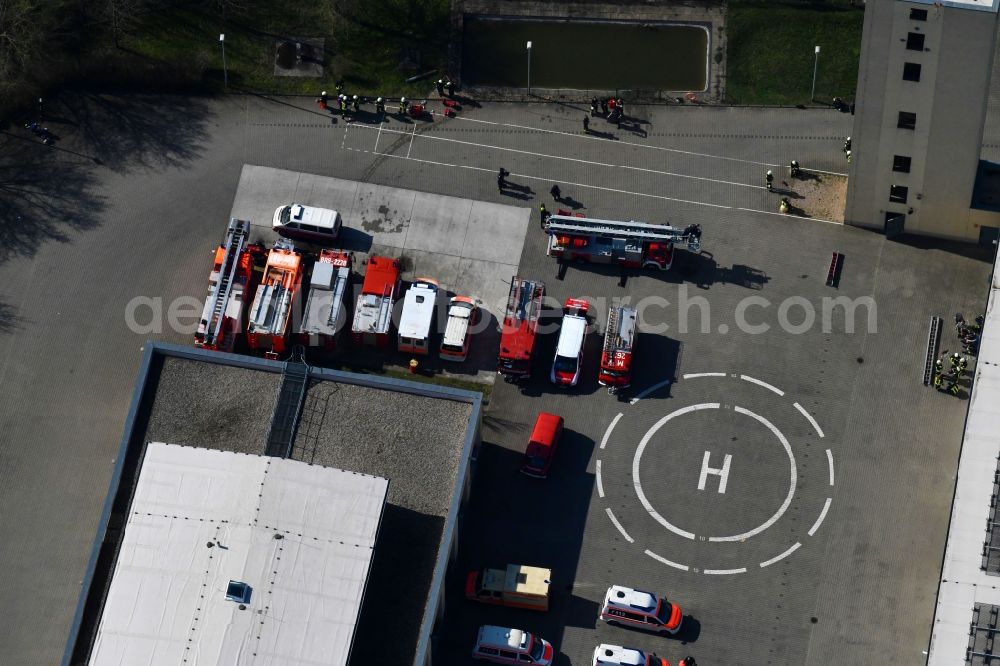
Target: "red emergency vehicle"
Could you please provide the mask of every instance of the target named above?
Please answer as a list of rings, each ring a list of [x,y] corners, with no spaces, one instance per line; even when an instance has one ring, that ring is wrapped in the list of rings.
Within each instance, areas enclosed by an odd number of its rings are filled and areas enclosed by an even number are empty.
[[[341,250],[322,250],[318,261],[314,264],[310,281],[310,289],[299,331],[299,339],[302,344],[312,347],[317,347],[332,351],[336,349],[339,336],[346,323],[345,296],[349,288],[351,269],[351,257],[349,253]]]
[[[195,347],[231,352],[240,333],[246,312],[247,300],[251,293],[255,266],[266,254],[262,245],[247,245],[251,222],[232,218],[229,223],[224,241],[216,248],[207,297],[195,336]]]
[[[668,225],[651,224],[633,221],[623,222],[562,215],[551,215],[544,226],[549,238],[547,253],[561,261],[575,261],[616,264],[624,268],[644,268],[649,267],[666,270],[671,267],[674,255],[673,250],[675,243],[684,243],[694,253],[700,249],[701,230],[699,225],[689,225],[683,231]]]
[[[504,376],[505,381],[512,382],[529,378],[531,373],[531,360],[545,293],[545,286],[543,282],[535,280],[529,280],[514,276],[511,282],[511,287],[501,332],[500,349],[498,356],[498,373]]]
[[[608,387],[608,392],[612,394],[630,386],[632,358],[636,334],[637,311],[633,308],[623,307],[610,307],[602,353],[598,380],[601,385]]]
[[[276,358],[286,350],[290,324],[293,317],[294,305],[301,294],[302,258],[290,240],[280,238],[268,255],[264,276],[252,304],[248,329],[248,345],[253,351],[263,352],[268,358]]]
[[[398,260],[379,256],[371,256],[368,261],[366,273],[361,292],[357,300],[352,328],[352,336],[355,343],[375,346],[381,348],[388,346],[390,340],[391,318],[393,305],[399,295],[401,266]]]

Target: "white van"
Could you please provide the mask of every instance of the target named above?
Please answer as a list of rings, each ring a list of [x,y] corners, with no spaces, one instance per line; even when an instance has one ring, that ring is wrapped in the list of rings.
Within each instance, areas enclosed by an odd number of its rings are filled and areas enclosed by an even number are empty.
[[[454,296],[449,300],[448,318],[440,349],[440,359],[459,362],[466,360],[471,336],[472,328],[477,322],[479,314],[477,301],[467,296]]]
[[[438,284],[435,280],[428,278],[417,278],[405,294],[403,307],[398,326],[398,348],[399,352],[426,355],[430,353],[430,340],[433,322]]]
[[[517,665],[534,664],[541,666],[548,666],[553,662],[554,648],[550,643],[524,630],[485,625],[480,628],[472,654],[472,658],[496,663]]]
[[[325,244],[335,241],[338,237],[342,226],[342,218],[337,211],[298,204],[289,204],[277,208],[273,217],[272,226],[273,230],[283,237],[312,243]]]

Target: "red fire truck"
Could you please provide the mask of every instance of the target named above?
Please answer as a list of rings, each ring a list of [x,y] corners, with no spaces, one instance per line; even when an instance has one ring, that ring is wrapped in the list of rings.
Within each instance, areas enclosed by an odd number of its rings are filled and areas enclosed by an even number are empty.
[[[672,266],[674,243],[684,243],[694,253],[700,249],[701,228],[697,224],[689,225],[682,231],[668,225],[651,224],[633,221],[623,222],[562,215],[551,215],[544,226],[549,238],[547,253],[561,261],[575,261],[617,264],[624,268],[642,268],[649,267],[666,270]]]
[[[302,274],[302,257],[292,242],[286,239],[279,239],[268,254],[264,276],[255,296],[251,309],[248,330],[248,346],[255,351],[263,351],[267,358],[276,358],[285,351],[295,304],[300,295]]]
[[[546,287],[542,281],[529,280],[514,276],[511,282],[511,286],[501,333],[500,350],[498,356],[498,373],[504,376],[505,381],[513,382],[530,377],[532,355]]]
[[[346,320],[345,296],[349,288],[351,269],[351,257],[349,253],[341,250],[326,249],[321,251],[319,259],[314,265],[310,282],[310,289],[299,332],[300,341],[307,346],[324,348],[331,351],[336,349],[339,334],[344,327]]]
[[[390,337],[392,308],[400,290],[400,280],[401,266],[398,260],[379,256],[371,256],[368,261],[366,273],[361,292],[357,301],[352,328],[352,337],[356,344],[371,345],[381,348],[388,346]]]
[[[251,294],[254,267],[266,254],[262,245],[247,245],[251,222],[232,218],[229,223],[224,241],[216,249],[207,297],[195,336],[195,345],[202,348],[232,352],[245,317],[247,298]]]
[[[637,310],[633,308],[623,307],[610,307],[602,352],[598,382],[607,387],[610,395],[630,386],[632,358],[636,333]]]

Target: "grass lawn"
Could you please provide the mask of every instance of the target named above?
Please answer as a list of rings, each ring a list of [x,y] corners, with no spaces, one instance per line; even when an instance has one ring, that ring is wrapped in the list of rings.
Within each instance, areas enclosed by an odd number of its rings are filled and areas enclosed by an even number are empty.
[[[780,0],[730,0],[728,7],[728,29],[726,102],[737,104],[804,104],[810,102],[815,46],[820,46],[816,84],[816,100],[828,103],[835,96],[852,99],[856,89],[864,11],[863,4],[853,8],[847,0],[806,1]]]
[[[117,61],[125,67],[144,69],[154,78],[159,67],[182,75],[189,83],[211,90],[223,89],[222,54],[218,36],[224,32],[229,85],[232,90],[295,94],[316,94],[323,89],[333,90],[333,83],[342,76],[350,93],[391,96],[419,94],[434,86],[429,80],[407,85],[404,80],[418,72],[398,68],[405,48],[419,51],[420,71],[445,68],[450,24],[448,0],[356,0],[336,3],[343,13],[333,11],[334,3],[291,1],[278,3],[267,0],[249,0],[242,11],[224,18],[218,13],[193,4],[142,16],[124,31],[116,47],[110,34],[102,34],[92,42],[93,57]],[[289,37],[324,38],[326,47],[326,73],[322,79],[273,76],[276,40]]]

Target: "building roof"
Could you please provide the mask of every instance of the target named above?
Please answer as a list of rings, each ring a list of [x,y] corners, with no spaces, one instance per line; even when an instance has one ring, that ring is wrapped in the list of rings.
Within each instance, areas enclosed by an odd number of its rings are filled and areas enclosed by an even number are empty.
[[[997,297],[1000,290],[1000,263],[994,269],[985,318],[959,463],[944,561],[939,585],[928,660],[930,666],[948,666],[967,663],[967,649],[975,647],[980,614],[985,625],[992,606],[1000,610],[1000,519],[995,514],[999,509],[998,460],[1000,456],[1000,356],[1000,304]],[[978,637],[992,644],[992,633]]]
[[[397,664],[425,663],[450,554],[453,550],[458,513],[469,476],[471,453],[479,432],[480,394],[450,388],[311,367],[299,424],[288,461],[312,470],[345,470],[390,481],[349,664],[360,666],[388,659]],[[256,459],[265,449],[269,424],[279,396],[285,362],[150,342],[147,346],[114,475],[64,658],[63,665],[88,663],[113,577],[126,559],[124,526],[133,520],[132,500],[149,442],[169,441],[215,452],[229,451],[229,460]],[[384,605],[376,600],[393,598],[394,620],[392,645],[385,643]],[[298,557],[313,570],[323,561]],[[254,531],[250,529],[240,542],[252,543]],[[306,535],[300,528],[287,527],[290,533]],[[291,535],[279,541],[294,547]],[[237,539],[234,527],[228,537],[233,544]],[[303,512],[289,511],[293,518]]]
[[[173,666],[184,663],[245,664],[247,655],[265,655],[267,664],[347,664],[388,488],[387,479],[281,459],[157,443],[148,444],[90,662],[94,666],[132,664]],[[241,583],[249,587],[249,593],[232,586]]]
[[[954,8],[965,9],[969,9],[996,13],[1000,4],[1000,0],[904,0],[908,3],[912,3],[930,5],[935,5]]]

